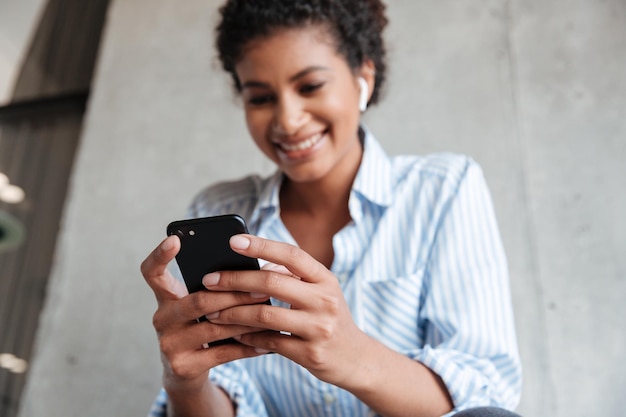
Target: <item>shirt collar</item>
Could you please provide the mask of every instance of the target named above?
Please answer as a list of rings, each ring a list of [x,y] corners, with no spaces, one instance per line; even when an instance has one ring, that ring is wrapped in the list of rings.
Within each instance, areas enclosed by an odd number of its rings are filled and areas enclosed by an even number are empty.
[[[393,191],[394,187],[391,163],[388,157],[372,133],[366,127],[362,126],[364,150],[360,167],[354,182],[352,190],[370,202],[378,205],[384,207],[391,205],[393,198]]]
[[[262,181],[259,192],[257,202],[253,210],[249,222],[256,229],[258,222],[271,216],[278,216],[280,204],[279,201],[279,193],[283,178],[283,173],[278,169],[274,174]]]

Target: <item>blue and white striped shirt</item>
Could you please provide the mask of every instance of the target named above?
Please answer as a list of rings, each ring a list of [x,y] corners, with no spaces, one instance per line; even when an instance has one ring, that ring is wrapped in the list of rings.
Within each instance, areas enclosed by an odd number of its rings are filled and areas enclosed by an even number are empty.
[[[333,237],[334,259],[331,269],[340,283],[356,324],[365,332],[395,350],[424,364],[441,377],[450,393],[457,411],[474,406],[489,405],[512,409],[518,404],[521,390],[521,369],[515,333],[506,262],[489,193],[479,166],[468,157],[451,154],[436,154],[425,157],[409,156],[387,157],[371,133],[365,132],[363,159],[350,195],[349,206],[352,221]],[[211,370],[210,378],[227,392],[236,404],[238,417],[285,416],[289,417],[328,416],[339,417],[372,416],[373,412],[349,392],[318,380],[302,367],[279,355],[266,355],[225,364]],[[246,219],[251,233],[270,239],[296,244],[279,217],[279,192],[282,175],[278,172],[269,178],[254,176],[209,187],[197,196],[190,208],[191,218],[237,212]],[[166,393],[162,390],[151,411],[151,416],[165,416]]]

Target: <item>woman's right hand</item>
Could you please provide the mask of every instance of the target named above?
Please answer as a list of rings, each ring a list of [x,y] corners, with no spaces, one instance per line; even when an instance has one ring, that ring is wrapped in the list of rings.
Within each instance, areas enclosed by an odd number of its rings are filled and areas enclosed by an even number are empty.
[[[213,324],[207,321],[197,321],[198,317],[207,316],[233,306],[239,305],[256,304],[269,298],[259,294],[253,295],[241,292],[223,292],[201,291],[189,295],[184,284],[172,276],[167,269],[167,265],[173,260],[180,248],[180,242],[177,236],[169,236],[141,263],[141,271],[147,283],[154,291],[158,306],[153,318],[153,324],[158,337],[162,361],[164,368],[164,387],[168,393],[177,392],[199,392],[207,388],[209,370],[215,366],[237,359],[261,355],[254,348],[237,343],[211,346],[212,342],[235,336],[262,330],[243,326],[223,325]]]

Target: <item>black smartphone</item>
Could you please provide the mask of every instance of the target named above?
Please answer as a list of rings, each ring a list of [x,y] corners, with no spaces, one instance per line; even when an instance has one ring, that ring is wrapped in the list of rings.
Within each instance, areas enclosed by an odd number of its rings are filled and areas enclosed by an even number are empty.
[[[202,279],[206,274],[217,271],[240,270],[259,270],[259,264],[257,259],[244,256],[233,251],[229,245],[229,239],[234,235],[248,232],[245,222],[241,216],[234,214],[175,221],[167,225],[167,235],[178,235],[181,243],[180,251],[176,256],[176,261],[181,271],[183,278],[190,293],[205,289],[202,283]]]
[[[245,222],[241,216],[234,214],[175,221],[167,225],[167,235],[177,235],[181,243],[180,251],[176,256],[176,260],[190,294],[194,292],[206,289],[202,283],[202,279],[206,274],[218,271],[241,270],[259,270],[259,264],[257,259],[244,256],[235,252],[230,248],[229,241],[231,236],[248,232]],[[236,343],[235,339],[226,339],[211,343],[211,345],[219,345],[227,343]],[[207,320],[203,317],[199,321]],[[268,299],[267,304],[271,304]]]

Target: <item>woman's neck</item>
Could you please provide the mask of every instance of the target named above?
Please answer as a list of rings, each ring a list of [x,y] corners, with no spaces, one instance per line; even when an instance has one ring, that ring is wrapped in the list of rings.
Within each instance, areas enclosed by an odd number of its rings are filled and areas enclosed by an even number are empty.
[[[308,217],[325,217],[329,214],[347,211],[350,192],[352,183],[339,183],[323,180],[312,183],[295,183],[286,179],[281,189],[280,198],[281,212],[299,213]]]
[[[305,182],[294,182],[288,178],[284,179],[280,192],[281,219],[299,246],[330,269],[334,258],[333,236],[351,221],[349,209],[349,199],[353,183],[359,168],[364,148],[359,144],[358,151],[351,153],[346,160],[336,166],[322,178],[315,181]]]
[[[280,204],[282,212],[297,212],[303,215],[317,218],[331,216],[341,213],[348,213],[348,202],[351,190],[360,165],[363,147],[359,146],[359,152],[350,157],[349,160],[337,166],[323,178],[310,182],[298,183],[285,178],[280,191]]]

